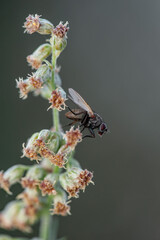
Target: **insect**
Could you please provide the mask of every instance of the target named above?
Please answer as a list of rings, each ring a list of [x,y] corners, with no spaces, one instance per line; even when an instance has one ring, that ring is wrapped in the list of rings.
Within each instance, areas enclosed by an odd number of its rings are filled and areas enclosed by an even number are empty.
[[[91,108],[85,101],[76,91],[71,88],[68,89],[70,96],[69,94],[69,98],[81,109],[71,109],[68,107],[69,110],[71,110],[64,115],[69,119],[74,120],[69,125],[75,124],[76,122],[80,122],[80,127],[82,127],[81,132],[86,128],[89,130],[90,134],[83,137],[83,138],[88,137],[95,138],[95,134],[94,129],[98,129],[98,133],[101,137],[106,131],[107,133],[108,129],[107,125],[97,113],[93,111],[92,110]]]

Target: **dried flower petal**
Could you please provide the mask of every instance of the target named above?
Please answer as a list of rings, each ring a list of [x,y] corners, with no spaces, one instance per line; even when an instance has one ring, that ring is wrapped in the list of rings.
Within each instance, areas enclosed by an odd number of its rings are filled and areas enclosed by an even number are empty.
[[[42,62],[37,58],[32,55],[28,55],[30,56],[27,56],[27,62],[28,62],[30,66],[32,66],[33,69],[38,69],[41,65]]]
[[[79,168],[73,167],[68,171],[60,175],[60,182],[62,186],[69,194],[69,198],[72,197],[73,197],[77,198],[78,196],[79,190],[83,190],[84,191],[86,187],[89,183],[93,183],[92,180],[93,174],[87,170],[83,170]]]
[[[54,204],[54,209],[51,209],[51,214],[55,215],[54,214],[65,216],[69,214],[70,216],[70,206],[66,204],[68,203],[57,202],[58,203]]]
[[[62,97],[61,92],[60,94],[60,90],[59,92],[57,88],[56,90],[52,91],[51,98],[49,99],[49,103],[51,103],[51,106],[47,109],[49,110],[50,108],[54,108],[58,110],[58,111],[65,110],[66,105],[65,102],[66,99]]]
[[[37,191],[33,190],[28,190],[30,191],[25,191],[21,193],[17,196],[17,199],[22,199],[24,201],[25,205],[29,206],[29,205],[33,204],[35,206],[37,205],[38,207],[40,202],[37,194]]]
[[[53,156],[49,159],[51,162],[53,164],[59,167],[60,168],[64,167],[64,166],[66,163],[66,154],[62,153],[57,153],[57,154]]]
[[[23,188],[35,189],[39,183],[39,180],[31,179],[32,178],[23,177],[21,180],[21,184]]]
[[[20,98],[25,99],[27,98],[29,91],[29,86],[28,82],[23,80],[23,78],[19,78],[19,82],[18,80],[16,80],[17,86],[15,87],[19,88]]]
[[[74,149],[76,146],[78,142],[82,141],[82,135],[79,129],[80,128],[78,128],[74,130],[74,127],[70,127],[72,128],[68,131],[66,131],[66,135],[65,133],[64,137],[66,140],[66,145],[68,148],[68,146],[72,148],[70,149]]]
[[[68,23],[67,21],[64,25],[63,22],[60,22],[59,25],[58,25],[53,29],[53,33],[59,38],[67,37],[66,36],[67,31],[68,33],[69,27],[67,27]]]
[[[78,195],[80,188],[78,184],[76,187],[76,185],[72,187],[67,187],[66,191],[68,192],[69,196],[69,198],[74,197],[74,198],[78,198],[80,196]]]
[[[38,162],[42,159],[40,157],[34,149],[27,147],[26,149],[24,142],[22,146],[23,146],[23,153],[22,157],[26,157],[31,159],[29,160],[36,160]]]
[[[42,193],[42,196],[49,195],[55,195],[56,193],[56,191],[53,184],[48,180],[44,179],[39,185],[39,187]]]
[[[37,31],[40,27],[40,18],[39,20],[40,16],[36,14],[34,15],[36,16],[30,15],[26,18],[26,23],[25,21],[23,28],[24,26],[25,30],[24,32],[26,32],[30,34],[31,34]]]
[[[79,182],[78,180],[78,182],[80,187],[80,189],[85,190],[85,187],[90,183],[94,184],[92,180],[93,176],[93,173],[90,172],[86,169],[82,171],[81,172],[78,177]]]
[[[33,88],[38,89],[42,88],[43,82],[41,78],[37,78],[35,74],[34,74],[30,76],[29,77],[28,79],[30,83]]]

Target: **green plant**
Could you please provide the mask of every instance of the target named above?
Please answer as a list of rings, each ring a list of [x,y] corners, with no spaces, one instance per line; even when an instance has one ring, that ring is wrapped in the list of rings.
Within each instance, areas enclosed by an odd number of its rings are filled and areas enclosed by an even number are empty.
[[[24,80],[20,78],[16,80],[21,99],[26,99],[31,91],[35,96],[39,95],[48,100],[50,105],[48,109],[51,109],[53,113],[53,125],[51,129],[44,129],[33,134],[23,146],[23,153],[22,157],[26,157],[35,163],[32,165],[17,165],[13,166],[4,172],[0,171],[0,185],[8,194],[12,194],[10,189],[13,184],[20,183],[24,191],[18,195],[16,199],[8,204],[0,214],[0,227],[10,230],[17,229],[24,232],[31,232],[33,223],[41,220],[39,239],[50,240],[57,240],[58,218],[54,215],[59,215],[66,216],[70,214],[69,198],[73,197],[77,198],[80,190],[84,191],[87,185],[92,182],[93,174],[87,170],[82,170],[78,161],[73,158],[75,148],[78,142],[82,141],[82,135],[79,128],[72,128],[64,133],[59,121],[59,112],[65,109],[67,100],[65,91],[61,88],[61,79],[59,75],[60,68],[57,67],[57,59],[65,48],[67,44],[67,33],[69,29],[67,21],[64,25],[61,21],[55,28],[49,21],[42,19],[39,15],[29,15],[24,24],[25,32],[31,34],[35,32],[49,36],[47,42],[38,47],[32,54],[27,57],[27,61],[35,72],[30,75]],[[16,239],[2,235],[0,239],[7,240]],[[45,60],[51,56],[51,61]]]

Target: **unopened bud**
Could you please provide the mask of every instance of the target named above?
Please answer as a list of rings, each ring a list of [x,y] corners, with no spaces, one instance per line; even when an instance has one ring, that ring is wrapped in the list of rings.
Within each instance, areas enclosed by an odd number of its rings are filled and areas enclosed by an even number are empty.
[[[19,211],[22,206],[22,202],[14,201],[12,201],[6,205],[4,209],[0,214],[0,226],[5,228],[7,229],[11,229],[13,226],[13,221],[16,217],[16,215],[17,215]]]
[[[34,189],[36,189],[40,181],[44,176],[45,172],[43,168],[41,166],[35,165],[31,167],[30,168],[27,173],[26,176],[21,179],[21,184],[23,188]]]
[[[69,160],[67,164],[67,169],[70,169],[74,167],[75,168],[76,167],[77,168],[81,168],[80,165],[80,164],[76,159],[72,158],[70,159]]]
[[[94,183],[91,180],[93,176],[93,174],[87,170],[83,170],[79,168],[75,168],[75,167],[60,175],[60,182],[63,188],[69,193],[69,197],[73,197],[77,198],[78,196],[79,190],[83,190],[84,191],[86,186],[90,183]]]
[[[70,212],[70,206],[68,205],[66,193],[63,191],[59,191],[54,197],[54,209],[51,209],[51,214],[61,215],[64,216],[72,214]]]
[[[6,229],[18,229],[25,232],[30,232],[31,230],[30,225],[29,227],[30,221],[30,220],[26,214],[25,215],[25,210],[24,205],[22,201],[13,201],[8,204],[7,204],[5,208],[0,214],[0,226]]]
[[[45,130],[40,131],[39,136],[38,134],[38,139],[39,139],[43,140],[49,150],[55,153],[55,151],[56,153],[59,147],[59,143],[62,138],[63,137],[59,134],[61,133],[51,131],[49,130],[43,129]]]
[[[51,73],[50,68],[47,64],[42,64],[35,73],[34,73],[37,78],[41,78],[43,81],[44,82],[49,78],[51,77]]]
[[[51,53],[52,49],[51,45],[46,43],[47,44],[43,44],[38,47],[32,54],[27,57],[27,62],[33,67],[31,68],[38,69],[40,67],[44,59],[46,59]]]
[[[24,32],[26,32],[30,34],[35,33],[33,32],[37,32],[41,34],[51,34],[53,27],[52,22],[51,24],[48,20],[40,18],[40,16],[36,14],[35,13],[35,17],[34,15],[29,15],[26,19],[26,23],[25,21],[23,28],[24,26],[25,30]]]
[[[31,167],[30,168],[27,172],[26,177],[29,178],[35,179],[39,180],[42,179],[45,173],[43,168],[42,167],[38,165],[35,165]]]
[[[44,168],[48,173],[52,173],[53,171],[53,166],[51,164],[50,160],[45,158],[41,161],[41,165],[43,169]]]
[[[25,146],[24,142],[23,145],[23,155],[20,157],[26,157],[31,159],[29,160],[36,160],[37,162],[41,160],[41,159],[36,150],[37,150],[34,145],[35,142],[38,137],[38,134],[40,133],[34,133],[28,141],[26,147]]]
[[[24,174],[24,173],[28,168],[27,166],[23,165],[16,165],[10,168],[5,172],[0,172],[0,187],[4,189],[8,194],[11,194],[11,192],[9,188],[14,184],[18,182],[20,182],[20,180]]]
[[[55,37],[54,42],[55,49],[58,51],[63,51],[67,45],[67,39],[65,38],[61,38]]]

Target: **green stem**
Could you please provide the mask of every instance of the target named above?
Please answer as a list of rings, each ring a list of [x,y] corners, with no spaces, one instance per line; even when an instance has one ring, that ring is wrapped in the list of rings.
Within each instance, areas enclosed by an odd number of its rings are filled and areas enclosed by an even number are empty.
[[[41,218],[40,233],[40,238],[43,240],[48,240],[49,236],[49,230],[50,216],[48,212],[46,212],[46,214],[45,212]]]
[[[42,216],[41,220],[40,233],[40,239],[45,240],[57,240],[58,228],[59,223],[58,218],[57,216],[52,216],[47,213],[49,212],[47,212]]]
[[[46,240],[55,240],[57,239],[58,225],[58,217],[56,216],[50,216],[48,212],[46,213],[44,213],[43,217],[42,215],[41,226],[41,233],[40,235],[41,239]],[[56,55],[54,44],[54,38],[52,35],[52,80],[51,82],[52,90],[54,90],[56,89],[55,78],[55,73],[56,59]],[[58,130],[59,132],[59,113],[57,109],[53,108],[53,126],[57,132]],[[59,168],[57,167],[56,166],[57,170],[56,168],[57,173],[59,172]]]
[[[50,224],[51,222],[50,226],[51,228],[49,234],[49,240],[57,240],[58,230],[59,223],[59,219],[58,216],[52,216],[51,220]]]
[[[55,90],[56,88],[55,79],[55,75],[56,59],[56,54],[55,50],[56,52],[54,45],[54,37],[51,38],[53,38],[52,41],[52,68],[53,66],[52,73],[52,89]],[[53,109],[53,125],[56,131],[60,130],[59,129],[59,113],[57,109]]]

